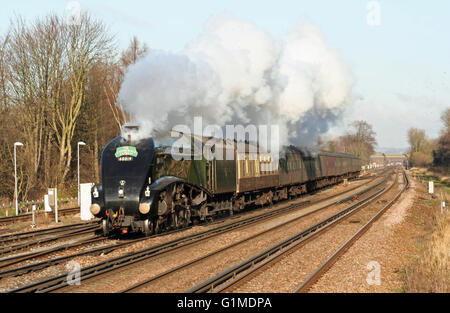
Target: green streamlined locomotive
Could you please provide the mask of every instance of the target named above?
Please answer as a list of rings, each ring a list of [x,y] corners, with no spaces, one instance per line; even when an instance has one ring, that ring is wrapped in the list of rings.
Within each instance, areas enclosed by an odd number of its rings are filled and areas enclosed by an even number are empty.
[[[258,153],[251,155],[250,151],[258,151],[249,143],[245,142],[245,152],[238,154],[238,143],[217,139],[215,146],[222,149],[224,156],[221,160],[214,158],[208,161],[203,155],[183,155],[179,152],[173,152],[172,145],[175,139],[134,138],[130,134],[127,139],[121,136],[115,138],[104,148],[101,159],[102,173],[102,182],[92,187],[92,198],[91,213],[102,219],[103,231],[106,237],[112,230],[119,230],[123,233],[141,231],[145,236],[171,229],[185,227],[198,221],[209,221],[220,215],[231,215],[248,207],[256,207],[282,200],[293,198],[319,188],[341,182],[345,178],[353,178],[358,176],[361,168],[361,160],[357,157],[348,154],[313,151],[292,146],[283,147],[278,160],[278,166],[274,166],[269,154]],[[130,132],[137,131],[138,126],[125,123],[124,128]],[[202,144],[211,138],[198,137],[191,142]]]

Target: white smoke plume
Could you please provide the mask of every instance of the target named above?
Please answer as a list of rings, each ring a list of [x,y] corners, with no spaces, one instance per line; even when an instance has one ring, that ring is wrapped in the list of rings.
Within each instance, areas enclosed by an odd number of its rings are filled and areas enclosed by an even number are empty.
[[[238,20],[227,14],[222,14],[214,17],[207,22],[201,35],[180,53],[172,53],[157,51],[151,51],[128,69],[119,94],[119,100],[137,121],[145,125],[150,136],[153,131],[170,130],[174,125],[181,124],[191,125],[195,116],[203,117],[203,125],[214,124],[222,126],[229,124],[279,125],[281,143],[306,144],[314,143],[319,135],[326,132],[334,121],[340,117],[349,99],[354,80],[350,70],[340,57],[337,51],[327,46],[323,35],[320,29],[307,23],[298,23],[292,32],[276,40],[250,22]]]

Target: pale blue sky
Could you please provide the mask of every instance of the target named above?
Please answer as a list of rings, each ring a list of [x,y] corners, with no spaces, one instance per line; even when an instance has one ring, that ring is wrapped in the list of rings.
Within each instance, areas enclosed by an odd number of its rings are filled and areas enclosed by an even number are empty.
[[[99,1],[80,1],[81,8],[102,19],[116,35],[119,47],[126,47],[133,34],[154,49],[178,51],[199,35],[205,22],[214,15],[225,12],[231,13],[234,17],[250,21],[273,36],[278,37],[290,31],[297,21],[305,20],[321,28],[330,46],[336,48],[351,68],[356,79],[354,93],[360,98],[348,112],[339,128],[345,130],[345,123],[355,119],[365,119],[374,126],[380,147],[407,147],[406,131],[410,127],[420,127],[425,129],[430,137],[437,137],[442,126],[439,118],[442,111],[450,105],[450,1],[418,1],[404,0],[378,1],[381,7],[381,24],[377,26],[367,25],[366,18],[368,13],[366,6],[369,1],[363,0],[330,1],[320,0],[279,0],[275,1],[253,0],[208,0]],[[0,33],[5,33],[11,17],[18,13],[28,19],[51,12],[64,14],[68,1],[62,0],[40,1],[16,1],[2,1],[0,16]]]

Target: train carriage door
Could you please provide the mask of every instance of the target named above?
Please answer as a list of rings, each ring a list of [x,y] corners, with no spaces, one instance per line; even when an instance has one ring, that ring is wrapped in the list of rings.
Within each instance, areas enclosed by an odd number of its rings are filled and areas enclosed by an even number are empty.
[[[236,192],[236,162],[233,157],[233,160],[228,160],[226,156],[227,156],[227,150],[230,149],[226,146],[223,146],[223,153],[222,160],[215,160],[214,172],[215,174],[215,192],[217,193]],[[231,152],[231,156],[234,153],[233,148],[230,148]]]

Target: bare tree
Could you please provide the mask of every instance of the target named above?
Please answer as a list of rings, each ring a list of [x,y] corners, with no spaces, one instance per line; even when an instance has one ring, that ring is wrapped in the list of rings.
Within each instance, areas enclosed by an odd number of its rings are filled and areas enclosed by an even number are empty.
[[[61,59],[60,36],[56,26],[57,19],[53,14],[41,19],[37,19],[32,27],[27,27],[24,20],[18,17],[13,21],[10,28],[10,38],[7,45],[8,54],[9,80],[10,89],[9,96],[11,103],[17,111],[17,128],[21,130],[15,139],[26,141],[23,154],[27,159],[25,173],[30,178],[24,189],[26,194],[29,187],[37,187],[37,178],[42,159],[43,146],[50,135],[46,127],[47,123],[48,105],[50,101],[57,101]]]
[[[143,45],[134,35],[127,49],[122,52],[119,63],[109,69],[108,78],[104,87],[105,94],[108,100],[108,103],[114,118],[117,129],[120,130],[120,129],[124,122],[130,121],[130,115],[124,110],[122,102],[117,99],[124,76],[128,66],[134,64],[150,50],[145,43]]]
[[[443,128],[441,136],[437,140],[436,146],[433,152],[433,165],[440,167],[444,167],[444,171],[448,173],[450,165],[450,107],[442,113],[441,118],[444,124],[444,128]]]
[[[119,65],[115,65],[110,68],[106,74],[108,78],[103,88],[104,89],[104,93],[108,102],[109,107],[113,116],[117,130],[120,130],[123,123],[131,120],[128,113],[123,109],[123,105],[121,101],[117,101],[118,96],[120,89],[121,84],[123,80],[123,69]]]
[[[426,142],[426,138],[425,131],[421,129],[414,128],[410,128],[408,131],[408,138],[410,145],[411,153],[418,152],[422,151]]]
[[[350,124],[351,128],[350,132],[346,135],[340,138],[341,143],[341,147],[343,147],[345,152],[353,154],[359,156],[364,162],[368,162],[370,160],[370,156],[374,153],[374,149],[376,145],[375,133],[371,125],[365,121],[355,121]]]
[[[58,183],[63,182],[66,176],[69,171],[72,158],[72,148],[71,143],[76,128],[76,124],[82,107],[84,98],[88,72],[89,68],[97,61],[108,58],[112,53],[113,48],[112,44],[113,40],[107,33],[106,27],[99,21],[92,18],[86,13],[82,14],[78,25],[64,25],[60,23],[61,31],[64,35],[67,43],[64,51],[66,58],[65,71],[67,74],[67,79],[65,82],[65,91],[63,94],[63,100],[53,104],[52,110],[51,125],[55,133],[59,150],[58,175]]]
[[[4,37],[0,37],[0,112],[2,112],[7,108],[8,104],[8,99],[7,101],[8,93],[7,89],[8,75],[8,70],[6,58],[7,53],[6,52],[7,45],[9,38],[9,34],[8,34]]]
[[[83,174],[84,177],[89,176],[91,180],[98,182],[100,178],[99,159],[99,153],[108,140],[118,135],[121,128],[112,127],[111,121],[114,120],[110,107],[110,103],[105,90],[105,86],[109,83],[109,77],[107,74],[114,65],[98,62],[90,68],[88,75],[88,88],[86,88],[84,110],[81,112],[75,137],[75,141],[82,140],[89,142],[88,146],[82,150],[84,154],[83,160],[89,160],[88,164],[83,164],[82,169],[89,169],[89,172]],[[87,151],[90,154],[86,155]]]
[[[441,118],[442,122],[443,120],[444,126],[446,128],[444,128],[443,132],[450,132],[450,108],[448,108],[442,113]]]
[[[435,145],[437,141],[428,139],[426,135],[424,130],[415,128],[410,128],[408,131],[408,138],[410,145],[410,154],[411,162],[413,166],[429,166],[433,161],[433,150]]]
[[[40,198],[45,188],[57,184],[60,189],[71,192],[70,181],[74,179],[76,171],[72,154],[78,140],[86,141],[89,145],[82,150],[85,174],[91,180],[99,180],[100,173],[98,164],[99,154],[106,143],[120,132],[120,126],[130,118],[117,101],[117,97],[127,66],[136,62],[149,49],[134,37],[129,48],[117,59],[117,50],[104,24],[86,14],[81,15],[81,25],[67,25],[64,18],[51,14],[28,23],[19,17],[12,21],[9,31],[0,38],[0,200],[12,199],[14,189],[13,150],[15,141],[22,141],[25,145],[18,150],[18,170],[20,199],[26,199],[30,194],[33,199]]]
[[[134,35],[130,42],[129,46],[126,50],[122,52],[121,61],[121,65],[123,69],[126,69],[129,65],[134,64],[136,63],[138,59],[146,54],[149,50],[148,46],[144,43],[142,45],[135,35]]]
[[[328,141],[326,149],[333,152],[340,152],[347,153],[359,156],[365,162],[369,162],[370,156],[374,153],[374,149],[377,143],[375,137],[376,134],[373,129],[371,125],[365,121],[355,121],[350,124],[350,129],[346,135],[341,136],[337,139]]]
[[[376,133],[373,130],[371,125],[365,121],[359,120],[361,121],[354,121],[351,125],[354,129],[354,135],[356,143],[358,149],[357,154],[359,155],[363,155],[367,156],[374,152],[373,149],[377,143],[375,137]]]

